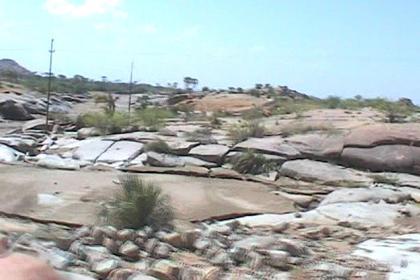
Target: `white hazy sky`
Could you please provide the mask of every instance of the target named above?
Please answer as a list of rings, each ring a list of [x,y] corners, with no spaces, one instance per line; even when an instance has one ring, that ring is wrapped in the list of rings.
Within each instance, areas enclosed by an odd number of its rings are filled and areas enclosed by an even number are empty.
[[[420,1],[410,0],[400,1],[378,0],[305,0],[152,0],[38,0],[16,1],[0,0],[0,58],[12,58],[33,71],[47,72],[49,40],[54,37],[56,41],[56,52],[54,58],[54,72],[69,75],[80,74],[97,80],[104,75],[112,79],[128,80],[131,60],[135,61],[135,80],[153,83],[180,82],[186,75],[198,78],[201,86],[219,87],[236,86],[249,87],[258,82],[284,85],[317,96],[338,95],[346,98],[360,93],[364,96],[409,97],[420,104]]]

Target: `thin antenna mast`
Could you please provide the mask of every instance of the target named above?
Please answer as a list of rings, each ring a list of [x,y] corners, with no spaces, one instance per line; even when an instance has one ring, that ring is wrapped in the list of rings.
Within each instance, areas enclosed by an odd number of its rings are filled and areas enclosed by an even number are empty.
[[[56,51],[53,49],[54,43],[54,39],[51,39],[51,44],[49,52],[50,53],[49,70],[48,82],[47,99],[46,118],[46,126],[45,130],[48,131],[49,131],[49,109],[50,101],[51,89],[52,71],[52,65],[53,53]]]
[[[130,125],[131,109],[131,104],[132,94],[133,78],[133,73],[134,63],[132,60],[131,67],[130,77],[129,88],[129,93],[128,110],[128,121]]]

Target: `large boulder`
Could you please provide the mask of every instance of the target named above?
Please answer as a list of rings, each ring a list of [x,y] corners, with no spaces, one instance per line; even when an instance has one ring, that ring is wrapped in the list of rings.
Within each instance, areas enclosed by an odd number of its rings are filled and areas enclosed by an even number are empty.
[[[268,154],[277,155],[285,157],[289,159],[293,159],[300,158],[301,156],[300,152],[292,146],[286,143],[282,137],[278,136],[270,136],[272,137],[258,138],[251,138],[247,140],[236,145],[233,150],[236,151],[255,150],[261,153]]]
[[[104,153],[100,155],[97,161],[100,162],[112,163],[120,161],[128,161],[135,158],[137,156],[142,152],[144,146],[142,143],[130,141],[118,141],[111,145]]]
[[[328,159],[333,159],[338,158],[343,150],[343,136],[338,134],[326,134],[312,133],[310,134],[306,134],[296,135],[286,138],[285,142],[290,145],[296,149],[301,153],[307,157],[313,158]]]
[[[230,150],[227,146],[215,144],[210,144],[206,145],[200,145],[191,149],[190,154],[191,156],[199,158],[205,161],[213,162],[217,163],[221,163],[225,155]]]
[[[280,173],[285,176],[291,177],[298,180],[311,181],[315,181],[325,183],[334,184],[339,184],[343,182],[356,182],[362,183],[371,182],[372,180],[361,172],[340,166],[334,165],[329,163],[305,159],[303,160],[298,160],[288,161],[283,164],[280,170]]]
[[[397,144],[401,145],[420,146],[420,124],[416,123],[410,123],[406,124],[377,124],[365,126],[354,129],[344,138],[344,147],[373,147],[381,145],[393,145]]]
[[[23,121],[30,120],[34,118],[21,104],[13,100],[7,100],[1,103],[0,104],[0,114],[4,117],[2,118],[12,120]]]
[[[408,193],[392,189],[380,187],[374,187],[372,188],[345,188],[334,191],[326,196],[320,204],[321,205],[326,205],[335,203],[352,202],[370,202],[368,201],[377,202],[383,200],[389,203],[398,203],[406,201],[410,199],[410,195]]]
[[[342,153],[341,160],[344,165],[352,166],[353,167],[367,169],[371,171],[381,171],[404,172],[418,174],[420,174],[420,147],[401,145],[383,145],[370,148],[345,148]]]

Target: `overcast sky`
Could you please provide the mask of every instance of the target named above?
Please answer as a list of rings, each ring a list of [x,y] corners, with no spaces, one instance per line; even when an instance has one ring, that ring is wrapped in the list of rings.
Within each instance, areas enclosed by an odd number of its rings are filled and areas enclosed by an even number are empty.
[[[258,82],[285,85],[303,92],[318,96],[336,95],[347,97],[359,94],[364,96],[409,97],[420,104],[420,1],[355,0],[351,1],[281,0],[143,0],[34,0],[18,1],[0,0],[0,58],[11,58],[33,71],[47,72],[49,40],[55,37],[56,47],[53,72],[69,75],[80,74],[97,80],[104,75],[112,79],[128,80],[131,60],[135,62],[135,80],[151,83],[181,82],[184,76],[191,76],[199,79],[201,86],[220,87],[234,86],[249,87]]]

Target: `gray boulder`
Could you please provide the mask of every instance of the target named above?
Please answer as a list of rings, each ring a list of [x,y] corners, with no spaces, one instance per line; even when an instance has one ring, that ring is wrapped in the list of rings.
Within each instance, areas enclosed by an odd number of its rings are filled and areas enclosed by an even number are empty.
[[[420,147],[401,145],[384,145],[371,148],[345,148],[341,157],[341,161],[346,165],[359,168],[367,169],[371,171],[380,171],[403,172],[418,174],[420,174]]]
[[[301,156],[300,152],[292,146],[286,143],[282,137],[278,136],[270,136],[272,137],[256,138],[251,138],[247,140],[236,145],[233,149],[234,151],[238,151],[255,150],[261,153],[265,154],[269,154],[276,155],[284,157],[288,159],[293,159],[300,158]]]
[[[191,149],[190,154],[191,156],[196,157],[205,161],[213,162],[217,163],[221,163],[225,154],[230,150],[227,146],[215,144],[210,144],[206,145],[200,145]]]
[[[1,103],[0,104],[0,115],[2,115],[4,119],[23,121],[30,120],[34,118],[21,104],[13,100],[7,100]]]
[[[291,177],[298,180],[311,181],[316,181],[320,182],[334,184],[332,183],[351,182],[356,182],[367,183],[373,180],[362,173],[355,170],[350,169],[335,165],[329,163],[305,159],[303,160],[296,160],[285,162],[280,169],[280,173],[285,176]]]

